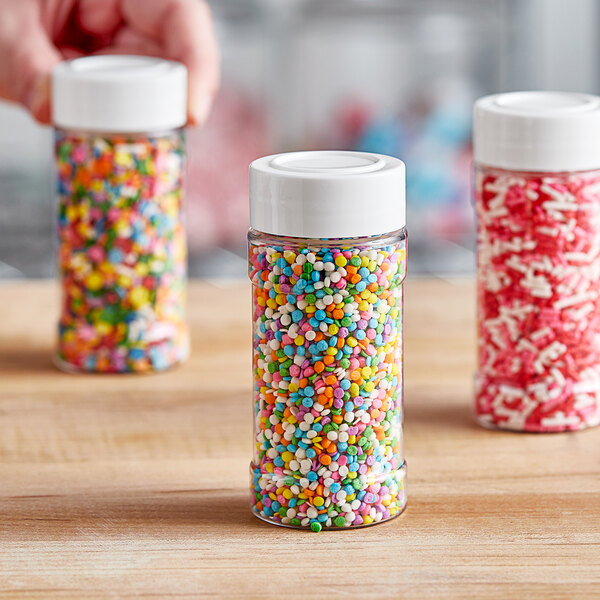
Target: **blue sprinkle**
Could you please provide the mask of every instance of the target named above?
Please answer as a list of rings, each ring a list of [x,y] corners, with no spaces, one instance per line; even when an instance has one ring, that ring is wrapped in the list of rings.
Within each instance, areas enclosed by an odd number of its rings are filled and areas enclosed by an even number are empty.
[[[316,344],[318,352],[324,352],[327,350],[329,346],[327,341],[323,340],[321,340]]]

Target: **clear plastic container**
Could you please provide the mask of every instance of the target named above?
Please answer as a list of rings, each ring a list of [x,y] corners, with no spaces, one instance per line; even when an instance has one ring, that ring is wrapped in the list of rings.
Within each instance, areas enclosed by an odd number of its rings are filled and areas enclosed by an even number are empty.
[[[485,97],[477,102],[475,110],[475,202],[478,218],[478,369],[476,379],[475,413],[478,422],[487,427],[535,432],[556,432],[583,429],[600,423],[600,234],[600,98],[579,94],[528,92]]]
[[[383,156],[345,152],[306,152],[262,158],[251,165],[251,229],[249,233],[249,271],[253,295],[254,449],[251,467],[251,508],[256,516],[274,524],[312,529],[358,527],[385,521],[401,513],[406,503],[406,469],[403,452],[402,286],[406,270],[406,233],[404,227],[404,170],[402,162]],[[380,206],[369,215],[365,198]],[[379,199],[363,195],[369,188],[379,192]],[[346,211],[337,212],[345,198]],[[380,230],[395,226],[388,234]]]
[[[183,207],[185,155],[186,89],[186,71],[182,65],[150,58],[116,56],[80,59],[60,64],[54,75],[54,119],[56,126],[56,155],[58,214],[58,254],[62,297],[56,362],[61,368],[70,371],[115,372],[147,372],[164,370],[185,359],[189,350],[189,335],[185,317],[186,247]]]

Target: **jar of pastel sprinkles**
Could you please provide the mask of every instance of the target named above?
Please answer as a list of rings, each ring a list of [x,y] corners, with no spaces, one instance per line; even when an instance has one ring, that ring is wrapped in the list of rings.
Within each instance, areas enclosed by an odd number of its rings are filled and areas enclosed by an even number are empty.
[[[406,270],[405,169],[401,160],[376,154],[335,151],[318,151],[275,155],[256,160],[250,167],[250,199],[249,266],[253,305],[254,447],[251,468],[251,509],[257,517],[274,524],[314,530],[361,527],[391,519],[401,513],[406,503],[406,467],[403,455],[403,385],[402,288]]]
[[[475,202],[478,219],[478,369],[476,377],[475,417],[485,427],[531,432],[561,432],[595,426],[600,422],[600,97],[581,94],[546,92],[520,92],[484,97],[476,102],[474,116]]]
[[[139,56],[94,56],[61,63],[53,72],[53,119],[56,129],[55,143],[58,205],[58,256],[62,296],[58,338],[57,364],[64,370],[119,373],[162,371],[185,359],[188,354],[189,340],[185,316],[186,245],[183,215],[183,183],[185,159],[184,126],[186,122],[187,71],[180,63]]]

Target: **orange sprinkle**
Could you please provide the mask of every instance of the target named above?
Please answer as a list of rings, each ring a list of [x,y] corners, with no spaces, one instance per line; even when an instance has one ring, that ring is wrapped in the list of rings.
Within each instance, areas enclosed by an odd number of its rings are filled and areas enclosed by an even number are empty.
[[[320,373],[324,370],[325,366],[325,364],[321,361],[317,361],[314,366],[314,368],[315,372]]]
[[[323,362],[327,365],[329,365],[333,363],[334,361],[334,357],[330,355],[326,355],[323,359]]]

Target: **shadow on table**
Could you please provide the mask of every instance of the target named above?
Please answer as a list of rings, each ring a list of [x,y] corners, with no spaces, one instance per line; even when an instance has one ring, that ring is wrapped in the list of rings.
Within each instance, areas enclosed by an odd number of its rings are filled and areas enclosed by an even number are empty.
[[[52,362],[53,353],[51,348],[47,348],[28,350],[15,350],[8,348],[0,348],[0,374],[9,373],[12,375],[25,375],[29,373],[38,373],[59,372]]]
[[[441,402],[434,404],[428,402],[420,403],[418,400],[413,402],[407,402],[405,408],[405,426],[411,429],[414,428],[426,429],[429,431],[434,431],[442,429],[449,430],[463,429],[472,431],[482,429],[474,420],[472,412],[472,408],[469,403],[470,399],[467,398],[459,403],[454,399],[449,399],[447,403]]]
[[[143,494],[135,493],[130,496],[98,494],[12,496],[0,498],[0,510],[7,521],[28,523],[19,533],[19,540],[62,539],[79,539],[94,536],[131,535],[137,539],[144,537],[190,538],[194,539],[224,535],[228,532],[235,533],[236,537],[245,533],[256,533],[267,526],[251,514],[247,491],[225,490],[189,490]]]

